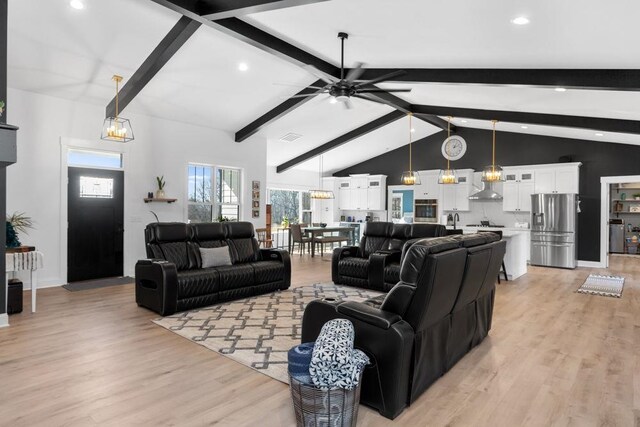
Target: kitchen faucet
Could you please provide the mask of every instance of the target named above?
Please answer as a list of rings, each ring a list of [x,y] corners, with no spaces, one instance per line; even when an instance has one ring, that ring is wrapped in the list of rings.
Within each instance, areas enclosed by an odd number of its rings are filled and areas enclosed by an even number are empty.
[[[457,222],[460,221],[460,218],[458,213],[455,213],[453,217],[453,224],[454,230],[457,229]]]

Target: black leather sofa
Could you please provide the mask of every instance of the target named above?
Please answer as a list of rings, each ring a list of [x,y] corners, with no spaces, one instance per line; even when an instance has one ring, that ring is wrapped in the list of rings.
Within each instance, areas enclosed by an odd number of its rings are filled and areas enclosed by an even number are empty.
[[[164,316],[194,308],[206,306],[221,302],[289,288],[291,279],[291,267],[289,255],[286,251],[275,249],[259,249],[253,225],[248,222],[227,222],[219,223],[186,224],[182,223],[150,223],[145,230],[145,240],[148,259],[138,261],[136,265],[136,301],[138,305],[148,308]],[[199,248],[211,248],[228,246],[232,265],[209,268],[203,268]]]
[[[405,244],[424,238],[446,236],[446,227],[438,224],[396,224],[388,222],[368,222],[365,226],[359,246],[347,246],[335,249],[332,258],[332,279],[334,283],[384,291],[388,291],[398,282],[400,275],[400,261]]]
[[[392,419],[401,413],[405,407],[413,402],[435,381],[446,372],[462,357],[486,337],[491,327],[496,278],[507,246],[496,234],[484,234],[451,236],[420,240],[412,244],[403,256],[399,281],[388,294],[362,303],[314,300],[305,308],[302,327],[302,342],[310,342],[315,340],[323,324],[330,319],[343,318],[351,320],[355,327],[355,346],[368,354],[372,362],[364,371],[360,402],[377,409],[383,416]]]

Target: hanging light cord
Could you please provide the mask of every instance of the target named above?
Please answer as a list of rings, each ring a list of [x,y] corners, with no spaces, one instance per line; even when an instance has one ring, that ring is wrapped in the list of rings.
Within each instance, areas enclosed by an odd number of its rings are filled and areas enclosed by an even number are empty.
[[[496,126],[497,120],[492,120],[493,125],[493,129],[492,148],[492,171],[495,172],[495,165],[496,165],[495,161],[495,157],[496,137]]]
[[[412,132],[411,134],[412,126],[412,113],[408,113],[409,117],[409,140],[410,160],[410,165],[409,170],[413,175],[412,162]]]
[[[452,116],[451,118],[449,115],[448,120],[448,139],[450,138],[451,134],[450,128]],[[450,169],[450,159],[448,153],[447,154],[447,173],[449,173]]]

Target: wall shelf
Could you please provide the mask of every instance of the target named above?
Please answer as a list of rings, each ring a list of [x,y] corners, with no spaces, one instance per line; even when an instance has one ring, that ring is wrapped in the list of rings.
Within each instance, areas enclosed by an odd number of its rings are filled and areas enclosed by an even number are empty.
[[[143,199],[145,203],[155,202],[164,203],[169,203],[167,204],[173,203],[177,201],[177,199],[173,198],[145,198]]]
[[[640,203],[640,199],[636,200],[637,199],[612,199],[612,202],[631,202]]]

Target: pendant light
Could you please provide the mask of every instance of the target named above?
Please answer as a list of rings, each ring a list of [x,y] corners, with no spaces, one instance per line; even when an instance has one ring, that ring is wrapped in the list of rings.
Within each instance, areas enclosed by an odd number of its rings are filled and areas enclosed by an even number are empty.
[[[502,167],[496,165],[495,157],[496,147],[496,128],[497,120],[492,120],[493,126],[492,151],[492,164],[485,167],[482,173],[482,182],[497,182],[504,181],[504,176]]]
[[[441,169],[439,173],[438,180],[438,184],[444,184],[448,185],[453,184],[458,184],[458,179],[455,170],[450,168],[450,160],[448,155],[447,158],[447,169]],[[445,144],[450,140],[451,134],[450,128],[452,117],[448,117],[448,135]]]
[[[111,78],[116,84],[115,109],[115,116],[106,118],[103,125],[101,139],[106,140],[120,142],[128,142],[134,140],[134,137],[130,122],[129,120],[118,116],[119,112],[119,84],[123,79],[120,75],[115,75]]]
[[[418,173],[412,169],[412,113],[408,113],[409,119],[409,170],[402,173],[401,180],[401,185],[420,185],[421,183],[420,178]]]
[[[329,190],[324,190],[323,187],[322,177],[323,175],[323,155],[320,155],[319,160],[319,189],[312,190],[308,193],[310,193],[310,199],[316,199],[321,200],[334,199],[334,195],[333,191]]]

